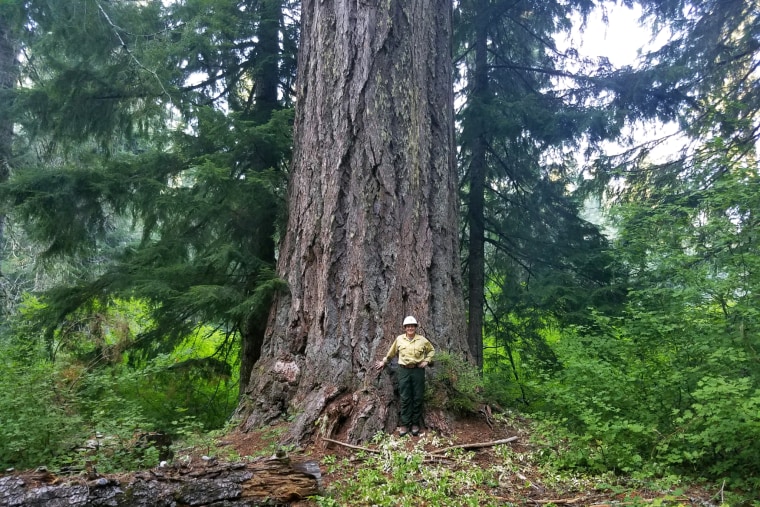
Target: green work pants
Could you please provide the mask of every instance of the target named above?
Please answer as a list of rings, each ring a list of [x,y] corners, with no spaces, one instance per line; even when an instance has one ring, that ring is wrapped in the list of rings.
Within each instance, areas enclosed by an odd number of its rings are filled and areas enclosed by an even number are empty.
[[[403,367],[399,367],[398,372],[398,377],[401,408],[401,425],[408,427],[414,425],[421,426],[425,386],[425,368],[414,368],[408,369]]]

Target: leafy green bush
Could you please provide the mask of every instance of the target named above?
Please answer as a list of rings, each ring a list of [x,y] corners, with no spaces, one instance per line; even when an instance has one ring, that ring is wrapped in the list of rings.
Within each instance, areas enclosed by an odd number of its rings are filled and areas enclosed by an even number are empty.
[[[435,357],[432,377],[429,380],[427,387],[428,404],[432,407],[443,408],[459,413],[466,413],[476,411],[478,406],[482,401],[483,383],[477,368],[465,360],[458,356],[444,352],[438,352]]]
[[[28,356],[30,349],[26,344],[22,350],[29,360],[22,360],[15,357],[20,350],[4,343],[0,350],[0,412],[2,419],[0,426],[0,467],[5,468],[15,467],[21,469],[49,464],[54,457],[65,453],[87,437],[83,428],[82,419],[76,411],[75,404],[70,394],[55,384],[55,365],[34,356]]]
[[[140,436],[155,429],[155,422],[149,421],[143,414],[138,402],[120,397],[114,386],[127,380],[127,376],[116,374],[112,371],[83,373],[70,364],[52,363],[44,359],[45,353],[39,349],[37,355],[29,355],[29,347],[25,345],[26,360],[14,359],[14,348],[5,343],[0,352],[4,359],[0,374],[0,410],[3,415],[3,422],[0,426],[0,467],[26,469],[43,465],[57,469],[80,471],[92,465],[102,472],[134,469],[158,464],[158,452],[154,445],[140,441]]]
[[[496,404],[503,407],[508,407],[515,406],[520,401],[525,400],[527,395],[525,381],[519,381],[514,378],[514,373],[510,368],[497,364],[488,365],[484,365],[483,378],[483,397],[491,404]]]
[[[157,464],[159,459],[168,456],[171,440],[223,426],[236,405],[237,391],[236,370],[225,361],[212,356],[220,342],[226,338],[204,330],[182,342],[174,352],[148,360],[129,362],[129,346],[138,330],[149,324],[144,315],[144,305],[134,302],[115,302],[110,306],[97,305],[94,315],[77,314],[67,330],[43,336],[34,325],[34,313],[45,305],[30,297],[26,305],[0,338],[0,411],[3,415],[0,427],[0,467],[28,468],[42,465],[74,472],[93,467],[102,472],[138,469]]]
[[[760,387],[748,355],[725,338],[724,325],[709,325],[711,316],[705,312],[692,316],[638,312],[635,318],[619,319],[597,316],[596,327],[565,330],[562,341],[554,345],[563,369],[544,373],[533,388],[544,395],[534,407],[535,413],[544,420],[542,440],[546,459],[564,468],[656,475],[678,473],[722,482],[751,491],[758,491],[760,472]]]
[[[760,389],[754,387],[748,378],[735,379],[717,376],[703,378],[691,395],[694,401],[689,407],[675,414],[676,431],[660,441],[657,448],[659,458],[691,474],[704,474],[711,477],[728,478],[733,485],[760,492],[760,402]]]

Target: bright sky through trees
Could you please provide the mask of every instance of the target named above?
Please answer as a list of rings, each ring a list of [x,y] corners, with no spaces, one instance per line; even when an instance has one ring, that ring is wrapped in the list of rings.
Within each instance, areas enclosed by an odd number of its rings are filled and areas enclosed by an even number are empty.
[[[566,36],[560,35],[556,38],[559,49],[575,48],[583,58],[605,58],[616,68],[627,66],[637,67],[642,54],[655,50],[667,42],[669,35],[665,28],[656,34],[652,34],[652,27],[645,21],[642,26],[642,10],[637,4],[632,8],[611,4],[601,8],[596,8],[584,25],[579,15],[573,22],[574,30]],[[667,138],[667,141],[651,151],[650,158],[654,160],[668,159],[675,152],[683,148],[684,140],[678,141],[678,125],[651,121],[644,124],[640,123],[630,127],[635,144],[656,139]],[[609,143],[606,150],[608,154],[617,153],[626,149],[616,143]]]
[[[651,35],[648,28],[640,25],[641,10],[638,6],[632,9],[622,6],[613,6],[603,9],[596,9],[589,18],[585,26],[581,26],[581,20],[575,20],[574,26],[579,27],[570,36],[568,43],[577,48],[583,56],[598,57],[606,57],[615,66],[635,65],[642,51],[651,41]]]

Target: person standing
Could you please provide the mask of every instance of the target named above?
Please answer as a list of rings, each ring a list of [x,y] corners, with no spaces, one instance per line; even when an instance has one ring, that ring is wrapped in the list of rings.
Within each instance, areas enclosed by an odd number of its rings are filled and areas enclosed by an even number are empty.
[[[419,434],[422,418],[425,384],[425,369],[431,362],[435,352],[431,343],[424,337],[416,333],[418,325],[417,320],[412,316],[408,316],[403,320],[404,334],[397,336],[384,358],[374,364],[377,371],[381,370],[394,357],[398,355],[399,368],[398,373],[399,389],[401,405],[401,424],[398,435],[403,436],[407,434],[410,428],[414,436]]]

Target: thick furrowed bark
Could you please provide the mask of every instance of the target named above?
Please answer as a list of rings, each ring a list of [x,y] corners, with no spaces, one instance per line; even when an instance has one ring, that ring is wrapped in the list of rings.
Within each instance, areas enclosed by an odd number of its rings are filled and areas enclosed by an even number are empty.
[[[421,321],[421,330],[438,349],[464,354],[467,349],[457,245],[457,189],[453,155],[453,115],[450,55],[450,3],[446,0],[394,0],[378,3],[347,1],[307,1],[302,4],[302,35],[294,157],[290,184],[289,225],[280,247],[278,273],[290,283],[290,294],[280,296],[273,307],[265,342],[240,411],[247,427],[259,426],[289,411],[297,417],[286,440],[298,441],[316,430],[318,419],[336,431],[340,426],[351,441],[363,440],[397,423],[392,384],[388,373],[375,374],[371,364],[384,355],[392,339],[401,332],[401,319],[411,313]]]

